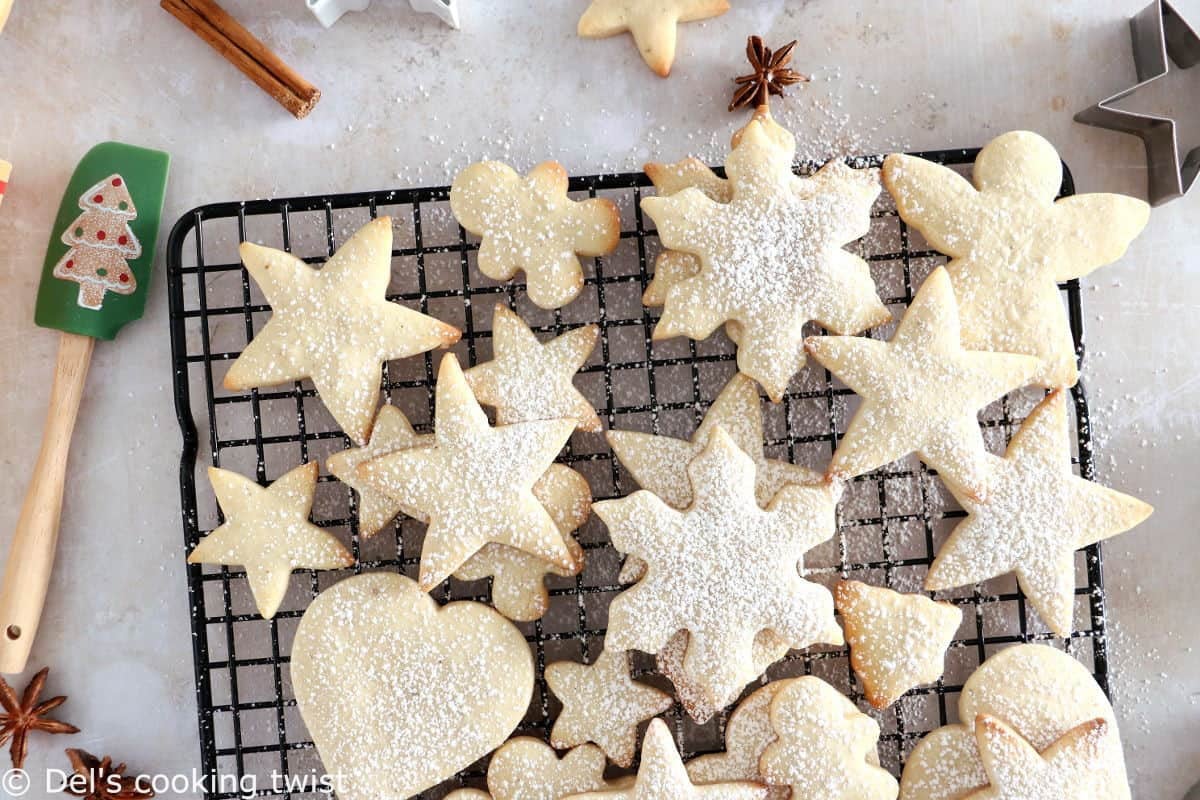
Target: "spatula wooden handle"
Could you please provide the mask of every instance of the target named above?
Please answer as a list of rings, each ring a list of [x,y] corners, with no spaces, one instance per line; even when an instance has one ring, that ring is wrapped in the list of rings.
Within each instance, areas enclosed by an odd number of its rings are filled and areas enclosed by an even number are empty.
[[[15,530],[0,591],[0,673],[18,673],[24,671],[42,614],[57,543],[69,449],[95,340],[95,338],[64,332],[61,337],[46,423],[40,452]]]

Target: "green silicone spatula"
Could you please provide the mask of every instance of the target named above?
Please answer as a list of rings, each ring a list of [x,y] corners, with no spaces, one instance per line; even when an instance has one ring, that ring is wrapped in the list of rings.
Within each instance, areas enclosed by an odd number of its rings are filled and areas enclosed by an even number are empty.
[[[142,316],[151,274],[170,161],[166,153],[108,141],[91,149],[77,166],[60,205],[43,268],[34,317],[38,325],[62,331],[41,448],[14,533],[0,592],[0,673],[23,672],[42,614],[57,541],[69,448],[95,340],[111,340],[125,324]]]

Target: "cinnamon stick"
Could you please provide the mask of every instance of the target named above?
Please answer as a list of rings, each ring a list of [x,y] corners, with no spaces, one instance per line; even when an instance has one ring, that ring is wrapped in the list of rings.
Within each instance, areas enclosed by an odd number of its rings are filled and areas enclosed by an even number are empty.
[[[301,119],[309,114],[320,98],[321,91],[302,77],[264,44],[212,0],[161,0],[160,5],[201,38],[297,118]]]

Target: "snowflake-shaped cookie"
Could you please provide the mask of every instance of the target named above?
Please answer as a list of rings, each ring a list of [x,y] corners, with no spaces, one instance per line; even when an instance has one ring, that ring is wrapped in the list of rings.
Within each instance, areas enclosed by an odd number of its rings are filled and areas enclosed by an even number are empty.
[[[654,220],[665,247],[700,257],[701,272],[669,288],[664,311],[653,333],[655,340],[681,335],[702,340],[727,321],[737,322],[738,368],[761,384],[773,401],[780,400],[792,376],[805,365],[803,326],[813,320],[840,334],[854,334],[892,318],[877,294],[867,262],[841,248],[869,231],[871,207],[880,190],[877,178],[867,170],[854,170],[839,160],[832,161],[811,177],[803,179],[792,174],[795,139],[763,110],[745,127],[726,165],[732,187],[730,203],[717,203],[700,189],[690,188],[668,197],[644,198],[642,207]]]
[[[613,202],[598,197],[576,202],[567,197],[569,179],[563,166],[551,161],[536,166],[524,179],[504,163],[489,161],[470,165],[455,178],[450,193],[451,211],[466,230],[482,238],[478,254],[478,267],[485,276],[500,281],[511,280],[520,268],[525,271],[529,299],[543,309],[562,307],[580,295],[584,280],[579,256],[598,257],[615,250],[620,234],[620,216]]]
[[[971,350],[1024,353],[1038,357],[1043,365],[1033,379],[1048,387],[1070,387],[1078,381],[1075,349],[1067,314],[1057,287],[1058,282],[1083,277],[1098,267],[1118,260],[1149,220],[1149,206],[1140,200],[1116,194],[1081,194],[1054,201],[1062,182],[1062,162],[1051,144],[1036,134],[1019,130],[998,136],[980,152],[973,170],[974,186],[953,170],[913,156],[891,155],[884,162],[883,179],[905,221],[921,232],[934,247],[953,258],[947,267],[961,311],[963,345]]]
[[[742,688],[758,632],[770,629],[791,647],[800,648],[818,642],[842,644],[842,634],[833,617],[832,597],[828,590],[801,577],[798,566],[806,550],[833,536],[835,520],[828,487],[785,486],[764,510],[756,501],[754,464],[720,428],[712,433],[707,449],[688,467],[695,498],[687,511],[673,509],[649,491],[639,491],[626,498],[598,503],[593,508],[608,526],[614,547],[648,562],[646,577],[614,599],[609,611],[608,647],[657,653],[680,629],[690,632],[685,665],[690,674],[702,680],[709,697],[726,697]]]

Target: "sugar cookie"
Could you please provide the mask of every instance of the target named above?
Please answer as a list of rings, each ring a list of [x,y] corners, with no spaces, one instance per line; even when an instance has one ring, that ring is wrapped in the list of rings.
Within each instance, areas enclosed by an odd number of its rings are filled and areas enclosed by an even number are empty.
[[[392,453],[358,466],[358,478],[430,519],[422,548],[419,583],[426,592],[448,577],[490,541],[512,546],[568,571],[577,565],[552,517],[532,493],[533,484],[547,470],[575,427],[574,420],[552,420],[493,427],[471,393],[456,359],[451,353],[442,359],[436,388],[435,445]]]
[[[208,476],[225,519],[224,523],[201,540],[186,559],[191,564],[241,565],[245,568],[247,581],[262,617],[269,620],[275,615],[286,593],[292,571],[298,569],[338,569],[353,565],[354,557],[334,536],[309,521],[318,475],[318,464],[310,462],[290,471],[265,488],[248,478],[228,470],[210,466]]]
[[[725,752],[702,755],[691,760],[686,765],[689,776],[694,782],[703,784],[725,781],[749,781],[768,785],[768,800],[788,800],[792,790],[787,786],[770,786],[760,770],[760,759],[767,747],[778,739],[770,724],[769,709],[771,701],[779,691],[792,683],[794,679],[784,679],[768,683],[745,698],[730,716],[725,727]]]
[[[963,723],[941,727],[925,736],[906,760],[901,782],[901,800],[961,800],[973,790],[987,785],[988,778],[981,760],[974,733],[975,721],[982,714],[1002,720],[1039,751],[1048,748],[1072,728],[1100,717],[1112,725],[1112,734],[1104,738],[1105,764],[1112,764],[1115,785],[1127,786],[1122,751],[1113,712],[1106,696],[1083,665],[1065,653],[1045,645],[1026,644],[1006,648],[984,662],[966,682],[958,700],[958,717]],[[1129,800],[1128,789],[1117,798]]]
[[[1146,519],[1154,509],[1144,502],[1072,474],[1065,393],[1060,390],[1052,393],[1033,410],[1011,441],[1004,458],[989,456],[988,496],[982,503],[952,488],[969,517],[958,525],[939,551],[926,577],[925,588],[932,591],[978,583],[1013,571],[1021,587],[1050,629],[1062,637],[1071,634],[1075,595],[1075,551],[1128,530]]]
[[[298,707],[328,774],[341,776],[338,796],[344,800],[403,800],[454,775],[500,745],[523,718],[532,694],[535,667],[528,645],[518,629],[488,606],[472,602],[457,602],[441,607],[408,578],[390,573],[369,573],[339,582],[319,595],[308,608],[295,633],[290,670]]]
[[[606,648],[592,665],[564,661],[552,663],[545,668],[545,679],[550,689],[564,706],[551,731],[551,744],[560,749],[592,742],[598,745],[614,763],[625,768],[632,764],[636,750],[638,725],[669,709],[673,704],[673,698],[658,689],[632,680],[628,652],[613,652]]]
[[[643,168],[660,196],[670,196],[688,188],[697,188],[717,203],[728,203],[732,197],[730,181],[718,176],[699,159],[689,157],[673,164],[648,163]],[[700,273],[700,260],[694,255],[672,250],[664,250],[656,259],[654,272],[643,294],[643,305],[654,307],[664,306],[670,287]],[[730,325],[737,323],[726,323],[727,333]]]
[[[726,164],[732,186],[730,203],[717,203],[698,188],[690,188],[668,197],[646,197],[642,209],[655,221],[664,247],[698,256],[702,271],[668,289],[664,310],[652,336],[657,340],[683,335],[702,340],[727,321],[737,322],[738,369],[762,384],[771,400],[780,400],[792,376],[805,365],[803,326],[812,319],[841,334],[853,334],[892,319],[878,296],[866,261],[841,248],[869,232],[871,207],[880,190],[877,178],[867,170],[854,170],[839,160],[831,161],[811,177],[803,179],[792,174],[796,140],[762,108],[744,129]]]
[[[558,800],[570,794],[615,788],[602,777],[606,766],[605,754],[597,747],[587,744],[572,749],[560,759],[552,748],[541,740],[528,737],[517,737],[507,742],[494,753],[488,766],[487,783],[492,800]]]
[[[914,687],[935,681],[944,673],[944,656],[962,620],[962,610],[949,602],[936,602],[919,594],[905,594],[855,581],[842,580],[834,587],[835,605],[842,618],[845,636],[850,648],[851,664],[864,689],[867,700],[876,708],[885,709]]]
[[[1115,800],[1128,795],[1128,787],[1117,784],[1112,764],[1106,757],[1110,750],[1104,742],[1112,733],[1110,724],[1104,719],[1091,720],[1071,729],[1041,754],[1002,721],[982,714],[976,723],[976,738],[990,786],[967,795],[964,800]]]
[[[492,800],[491,795],[487,792],[482,790],[471,788],[465,788],[452,791],[443,800]]]
[[[740,687],[731,694],[719,697],[711,697],[706,687],[707,682],[703,675],[694,675],[689,669],[686,658],[690,634],[685,629],[676,633],[657,653],[656,664],[660,673],[672,682],[678,701],[692,719],[701,724],[705,723],[721,710],[736,700]],[[749,664],[743,666],[743,685],[752,681],[763,674],[770,666],[784,657],[790,649],[787,643],[771,630],[762,630],[755,636]],[[644,573],[644,562],[638,561],[641,565]]]
[[[777,739],[767,746],[760,760],[759,769],[769,784],[790,786],[793,798],[820,798],[824,800],[895,800],[899,791],[896,779],[871,759],[871,753],[876,751],[880,730],[876,722],[862,713],[844,696],[830,685],[811,675],[792,680],[771,699],[769,709],[770,725]]]
[[[570,795],[566,800],[760,800],[766,796],[766,788],[751,782],[730,782],[696,785],[690,780],[666,723],[659,717],[649,724],[642,749],[640,766],[635,782],[628,787]]]
[[[764,510],[756,501],[754,462],[737,448],[726,432],[719,428],[712,433],[706,450],[688,466],[694,498],[686,512],[674,509],[644,489],[625,498],[595,503],[594,510],[607,525],[615,548],[642,558],[649,565],[645,578],[613,599],[609,610],[608,647],[657,653],[680,629],[690,632],[684,665],[712,701],[735,696],[745,684],[757,633],[770,629],[791,647],[805,647],[815,642],[842,643],[842,634],[833,617],[832,598],[828,590],[799,576],[803,552],[832,536],[836,527],[831,488],[787,485]]]
[[[977,416],[982,407],[1024,384],[1038,368],[1038,360],[1030,356],[966,351],[961,344],[954,295],[947,271],[939,267],[926,279],[889,342],[860,337],[811,337],[805,341],[809,353],[863,399],[836,451],[829,468],[829,474],[849,479],[894,461],[914,451],[946,481],[972,497],[983,497],[987,489],[988,457]]]
[[[573,377],[590,356],[599,338],[599,326],[591,325],[574,329],[543,344],[518,315],[503,305],[497,305],[493,317],[493,359],[466,370],[466,380],[480,403],[496,408],[496,422],[501,425],[540,420],[573,418],[582,431],[597,432],[602,429],[601,421],[592,405],[573,384]]]
[[[593,1],[578,23],[578,35],[585,38],[604,38],[627,32],[631,34],[646,64],[661,77],[668,77],[676,54],[677,24],[701,20],[724,14],[730,7],[728,0],[599,0]]]
[[[562,307],[578,296],[584,284],[583,271],[578,256],[600,257],[616,249],[620,234],[620,215],[613,202],[598,197],[576,202],[567,197],[569,180],[565,169],[558,163],[546,162],[535,167],[524,179],[504,163],[491,161],[474,164],[461,172],[454,180],[449,197],[452,212],[465,229],[482,238],[478,256],[478,267],[485,276],[500,281],[510,281],[520,268],[525,271],[529,299],[544,310]]]
[[[884,162],[883,179],[903,219],[952,260],[947,266],[961,313],[963,345],[970,350],[1024,353],[1038,357],[1043,363],[1033,381],[1049,387],[1070,387],[1078,381],[1075,345],[1057,283],[1087,275],[1096,268],[1119,259],[1148,222],[1150,206],[1140,200],[1116,194],[1082,194],[1054,201],[1062,182],[1062,162],[1051,144],[1036,134],[1018,130],[998,136],[981,151],[974,165],[974,186],[954,170],[912,156],[890,155]]]
[[[291,254],[245,242],[240,247],[241,258],[273,309],[272,316],[228,370],[223,383],[228,390],[242,390],[311,378],[322,401],[348,436],[358,443],[366,442],[379,400],[381,363],[452,345],[460,338],[460,330],[384,298],[391,274],[392,227],[389,217],[374,219],[356,233],[318,270]]]

